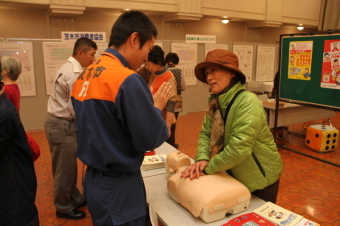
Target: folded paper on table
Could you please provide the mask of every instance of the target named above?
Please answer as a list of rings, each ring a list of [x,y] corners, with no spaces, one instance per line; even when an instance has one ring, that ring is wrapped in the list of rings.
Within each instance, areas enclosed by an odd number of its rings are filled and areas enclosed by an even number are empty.
[[[165,166],[166,154],[160,154],[156,155],[153,155],[145,156],[141,167],[144,170],[148,170],[160,168],[164,168]]]
[[[302,220],[303,218],[302,216],[295,213],[291,211],[285,209],[275,204],[270,202],[266,202],[265,204],[258,208],[253,211],[253,212],[274,223],[281,226],[294,226]]]

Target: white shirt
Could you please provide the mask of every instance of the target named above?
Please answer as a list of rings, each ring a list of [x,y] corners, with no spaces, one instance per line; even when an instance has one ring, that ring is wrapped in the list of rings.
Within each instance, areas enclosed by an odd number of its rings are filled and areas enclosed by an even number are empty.
[[[52,90],[47,105],[47,110],[49,114],[59,117],[70,119],[74,118],[73,115],[72,109],[70,109],[69,103],[73,85],[76,79],[84,70],[80,63],[76,59],[72,57],[69,57],[67,62],[58,69],[55,79],[52,86]]]

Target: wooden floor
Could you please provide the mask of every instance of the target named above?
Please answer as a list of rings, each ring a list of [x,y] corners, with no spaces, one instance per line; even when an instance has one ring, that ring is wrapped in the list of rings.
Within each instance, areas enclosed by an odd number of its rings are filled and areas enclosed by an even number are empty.
[[[306,148],[303,137],[297,136],[293,136],[285,134],[285,138],[289,140],[284,142],[284,148],[280,147],[279,151],[282,157],[284,164],[284,171],[280,181],[279,195],[277,204],[287,209],[295,212],[309,219],[319,223],[323,226],[340,226],[340,146],[335,151],[327,153],[319,153]],[[47,141],[43,130],[38,131],[28,131],[39,143],[41,150],[41,157],[35,162],[35,166],[38,182],[38,187],[36,203],[38,208],[41,225],[48,226],[60,225],[71,226],[79,225],[83,226],[92,225],[91,221],[91,217],[86,207],[81,208],[86,212],[87,218],[80,220],[72,220],[60,219],[55,216],[55,210],[52,199],[53,195],[52,189],[53,185],[51,169],[51,161]],[[177,126],[176,141],[179,145],[179,150],[191,157],[195,156],[197,141],[198,136],[204,114],[202,111],[195,113],[191,113],[179,117]],[[289,130],[299,134],[304,134],[306,124],[297,124],[299,125],[289,126]],[[83,165],[79,160],[78,167],[79,174],[78,187],[82,191],[81,180],[82,182]],[[338,112],[336,116],[330,120],[336,128],[340,129],[340,114]],[[283,140],[278,139],[278,143],[282,145]],[[279,136],[283,135],[281,131],[278,131]]]

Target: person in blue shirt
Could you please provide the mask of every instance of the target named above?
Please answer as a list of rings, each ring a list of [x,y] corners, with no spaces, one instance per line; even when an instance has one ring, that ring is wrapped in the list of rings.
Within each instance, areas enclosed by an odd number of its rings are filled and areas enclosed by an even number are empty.
[[[144,185],[140,170],[146,151],[152,150],[160,146],[169,136],[167,127],[162,115],[162,110],[170,97],[171,86],[167,83],[163,83],[157,93],[153,97],[147,85],[140,75],[135,72],[145,62],[157,36],[157,30],[149,18],[143,13],[136,11],[129,11],[120,15],[112,27],[109,46],[101,56],[81,74],[78,77],[74,84],[71,97],[75,115],[76,132],[78,144],[77,157],[88,166],[84,180],[84,194],[86,198],[88,208],[92,217],[93,225],[98,226],[122,225],[137,226],[147,225],[147,205]]]

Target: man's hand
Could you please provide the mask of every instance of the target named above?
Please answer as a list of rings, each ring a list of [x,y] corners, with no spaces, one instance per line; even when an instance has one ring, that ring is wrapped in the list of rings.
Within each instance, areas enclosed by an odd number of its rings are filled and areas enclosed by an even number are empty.
[[[155,107],[160,109],[162,111],[166,105],[171,96],[171,90],[172,86],[167,82],[163,82],[165,83],[162,83],[157,92],[153,95],[154,105]]]

